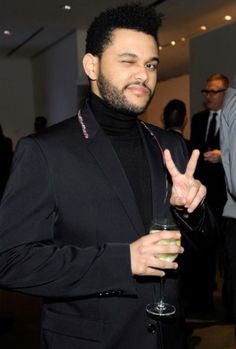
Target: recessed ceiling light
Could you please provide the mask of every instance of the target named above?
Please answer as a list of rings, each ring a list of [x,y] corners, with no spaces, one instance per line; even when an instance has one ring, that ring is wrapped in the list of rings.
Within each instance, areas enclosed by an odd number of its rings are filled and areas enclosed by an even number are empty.
[[[160,44],[159,47],[160,52],[163,48]]]
[[[173,39],[171,42],[172,47],[173,46],[177,45],[176,44],[176,43]]]
[[[181,37],[180,39],[181,43],[185,43],[186,42],[186,38],[185,37]]]
[[[66,11],[70,11],[72,9],[71,5],[65,4],[67,5],[65,5],[61,8]]]
[[[223,18],[227,21],[233,20],[231,19],[233,18],[229,15],[227,15]]]
[[[5,30],[4,29],[3,34],[7,36],[11,36],[12,34],[13,33],[9,30]]]
[[[205,25],[201,25],[200,28],[200,30],[204,31],[208,29],[207,28]]]

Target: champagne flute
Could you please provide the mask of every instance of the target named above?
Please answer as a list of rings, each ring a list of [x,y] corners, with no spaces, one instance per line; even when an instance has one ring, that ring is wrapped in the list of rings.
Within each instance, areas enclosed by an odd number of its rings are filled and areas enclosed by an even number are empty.
[[[165,303],[163,297],[164,279],[160,277],[160,300],[155,303],[149,304],[146,306],[146,310],[149,314],[153,315],[164,316],[169,316],[175,314],[176,310],[175,306],[171,304]],[[149,233],[155,233],[165,231],[174,231],[179,232],[179,229],[176,223],[172,219],[164,218],[162,219],[154,219],[152,222]],[[157,258],[171,262],[172,262],[177,258],[178,254],[166,253],[158,254]],[[157,242],[157,244],[168,245],[176,245],[180,246],[180,240],[172,239],[162,239]]]

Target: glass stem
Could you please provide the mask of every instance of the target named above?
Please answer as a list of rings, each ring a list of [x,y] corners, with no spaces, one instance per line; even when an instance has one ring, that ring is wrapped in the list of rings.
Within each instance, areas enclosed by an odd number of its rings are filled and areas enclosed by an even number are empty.
[[[164,291],[164,281],[163,277],[161,277],[160,282],[160,303],[159,301],[160,307],[164,308],[164,301],[163,297]]]

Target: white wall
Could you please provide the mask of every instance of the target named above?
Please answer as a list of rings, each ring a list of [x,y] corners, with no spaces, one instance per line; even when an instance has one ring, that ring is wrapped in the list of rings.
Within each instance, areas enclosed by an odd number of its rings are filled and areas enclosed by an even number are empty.
[[[77,50],[76,33],[74,32],[35,58],[33,60],[34,93],[35,97],[35,111],[36,115],[44,115],[48,120],[49,125],[56,123],[72,116],[76,113],[78,108],[77,89],[78,66],[77,61]]]
[[[31,61],[25,59],[17,60],[10,58],[12,59],[0,59],[0,94],[1,98],[0,105],[0,122],[2,125],[5,135],[11,138],[15,144],[19,138],[32,132],[33,128],[34,112],[33,87],[32,82],[32,72]]]
[[[192,39],[190,42],[190,64],[191,104],[192,113],[195,113],[202,109],[202,101],[201,90],[204,86],[208,76],[214,73],[223,73],[231,79],[236,74],[236,47],[235,43],[236,33],[236,24],[231,24],[217,30],[212,31]]]
[[[179,99],[185,102],[187,110],[187,116],[189,116],[190,105],[189,94],[189,75],[183,75],[178,77],[164,81],[162,81],[157,84],[157,88],[155,94],[151,103],[148,109],[142,117],[142,119],[148,122],[162,127],[163,125],[161,121],[162,113],[165,106],[171,99]],[[189,123],[187,123],[184,132],[185,137],[189,139]]]

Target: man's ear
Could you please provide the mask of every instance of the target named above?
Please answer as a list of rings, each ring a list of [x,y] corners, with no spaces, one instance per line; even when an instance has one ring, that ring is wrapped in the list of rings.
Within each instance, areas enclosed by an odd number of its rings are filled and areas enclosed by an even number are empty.
[[[83,67],[86,74],[90,79],[91,80],[93,81],[97,79],[98,63],[98,57],[91,54],[92,53],[88,53],[84,55],[83,60]]]

